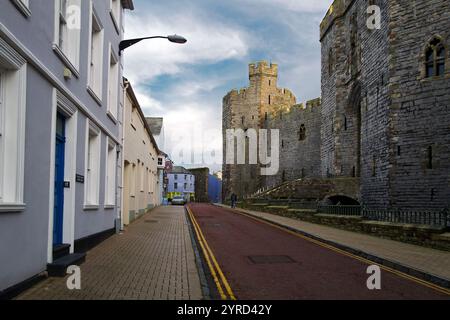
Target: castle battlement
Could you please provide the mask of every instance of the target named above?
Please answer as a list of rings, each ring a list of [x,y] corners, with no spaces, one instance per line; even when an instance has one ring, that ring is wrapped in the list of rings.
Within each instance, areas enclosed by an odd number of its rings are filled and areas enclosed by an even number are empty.
[[[276,64],[270,63],[270,64],[266,61],[259,61],[261,62],[254,63],[250,63],[249,66],[249,74],[250,78],[256,76],[263,75],[268,76],[272,76],[277,77],[278,75],[278,65]]]
[[[292,91],[288,89],[284,88],[278,88],[277,90],[280,96],[282,96],[286,99],[296,99],[296,98]]]
[[[239,94],[239,91],[237,89],[233,89],[227,93],[224,97],[224,99],[228,99]]]
[[[314,110],[321,107],[321,98],[317,98],[315,99],[309,100],[305,103],[292,104],[292,105],[279,108],[273,110],[273,115],[275,116],[279,116],[280,114],[285,115],[289,115],[290,113],[299,112],[309,112],[316,111]]]
[[[320,96],[319,98],[313,99],[306,102],[306,108],[315,108],[320,107],[322,102]]]

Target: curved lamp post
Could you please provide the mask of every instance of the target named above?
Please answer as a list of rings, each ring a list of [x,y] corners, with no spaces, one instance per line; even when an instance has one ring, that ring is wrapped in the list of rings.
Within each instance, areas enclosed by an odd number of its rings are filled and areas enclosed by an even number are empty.
[[[171,42],[175,43],[182,44],[186,43],[187,41],[184,37],[177,35],[171,35],[167,36],[153,36],[140,38],[125,40],[121,41],[119,45],[119,54],[121,55],[122,51],[127,48],[143,40],[152,39],[167,39]]]

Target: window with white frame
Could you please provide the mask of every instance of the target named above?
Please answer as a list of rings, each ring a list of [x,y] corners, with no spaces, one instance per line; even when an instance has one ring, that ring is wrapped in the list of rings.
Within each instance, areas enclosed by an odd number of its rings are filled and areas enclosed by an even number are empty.
[[[23,202],[24,172],[25,127],[26,97],[26,61],[12,48],[4,41],[0,37],[0,211],[10,212],[23,210],[25,206]]]
[[[119,32],[120,34],[120,29],[121,9],[121,1],[119,0],[110,0],[111,12],[111,16],[115,27],[118,33]]]
[[[89,123],[88,119],[88,129],[86,145],[86,178],[85,201],[85,206],[99,206],[99,191],[100,183],[99,185],[100,175],[100,145],[101,143],[100,130]]]
[[[106,171],[105,205],[108,206],[115,206],[116,204],[115,190],[116,186],[116,158],[117,146],[113,141],[108,138],[107,148],[106,153]]]
[[[91,93],[95,94],[97,101],[101,101],[102,97],[102,87],[103,65],[103,48],[104,30],[101,23],[97,16],[93,7],[92,6],[91,23],[90,46],[89,61],[88,86]]]
[[[80,49],[81,17],[81,0],[55,0],[55,9],[56,14],[55,21],[55,31],[54,48],[67,67],[69,67],[73,72],[77,74],[79,69]]]
[[[108,111],[109,115],[116,119],[117,119],[118,104],[119,100],[118,98],[119,86],[119,68],[118,59],[113,50],[111,44],[109,45],[110,51],[110,59],[108,79]]]

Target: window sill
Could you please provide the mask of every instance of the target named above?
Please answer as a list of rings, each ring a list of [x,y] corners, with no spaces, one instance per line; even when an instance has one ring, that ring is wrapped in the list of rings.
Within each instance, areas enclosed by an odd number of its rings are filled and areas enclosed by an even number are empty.
[[[28,18],[30,17],[32,13],[28,6],[20,0],[12,0],[12,1],[15,5],[21,12],[26,18]]]
[[[73,65],[64,53],[59,47],[57,44],[53,43],[52,48],[55,53],[67,68],[69,68],[73,75],[78,79],[80,76],[80,74],[76,67]]]
[[[109,111],[108,110],[107,115],[111,120],[114,124],[118,124],[116,123],[118,122],[115,116]]]
[[[95,211],[99,209],[99,205],[84,205],[84,206],[83,210],[86,211]]]
[[[112,210],[116,208],[116,205],[112,205],[110,204],[108,205],[104,205],[104,209],[107,210]]]
[[[26,204],[20,204],[12,203],[14,204],[5,203],[1,203],[0,206],[0,213],[8,213],[23,212],[26,208]]]
[[[422,82],[428,82],[440,80],[446,79],[450,78],[450,74],[445,74],[443,75],[437,76],[425,77],[421,77],[420,80]]]
[[[95,101],[101,108],[102,105],[102,101],[95,92],[89,85],[87,88],[87,90],[88,92]]]

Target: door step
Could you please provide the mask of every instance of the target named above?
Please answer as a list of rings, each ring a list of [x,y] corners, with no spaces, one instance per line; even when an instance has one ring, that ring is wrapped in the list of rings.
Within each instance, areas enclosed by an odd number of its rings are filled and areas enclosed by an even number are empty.
[[[71,245],[69,244],[61,244],[59,245],[54,245],[53,248],[53,260],[56,260],[70,254],[70,249]]]
[[[67,274],[67,268],[70,266],[75,265],[79,265],[85,261],[86,254],[84,253],[73,253],[75,254],[70,254],[63,257],[57,259],[52,263],[47,265],[47,267],[48,275],[52,277],[65,277]]]

